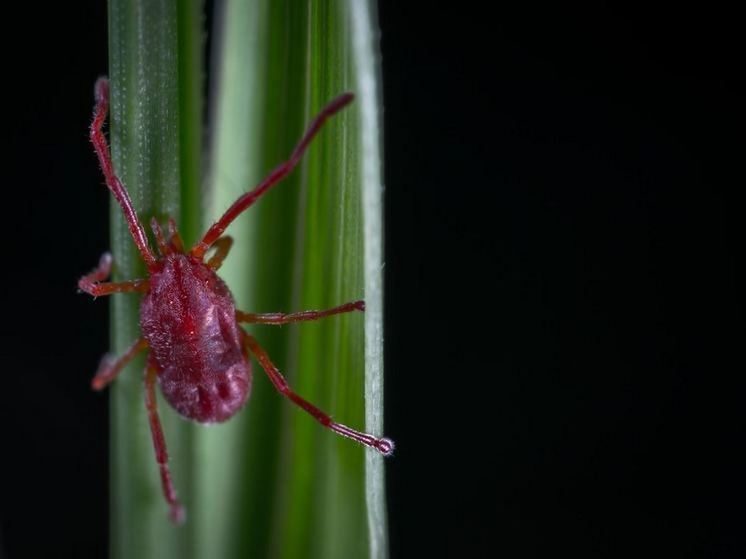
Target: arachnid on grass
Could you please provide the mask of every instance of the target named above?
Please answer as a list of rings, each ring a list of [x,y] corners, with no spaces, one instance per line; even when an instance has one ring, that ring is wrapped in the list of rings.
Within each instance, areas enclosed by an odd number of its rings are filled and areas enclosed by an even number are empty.
[[[147,267],[148,278],[106,283],[112,264],[111,254],[104,254],[96,268],[77,282],[81,290],[93,296],[135,292],[143,294],[140,311],[141,336],[118,358],[105,356],[92,382],[93,389],[100,390],[107,386],[132,359],[143,350],[149,350],[145,372],[145,402],[165,499],[169,503],[171,520],[183,522],[184,510],[176,495],[170,476],[166,446],[156,407],[155,386],[156,380],[167,402],[185,418],[201,423],[224,422],[238,412],[248,399],[251,386],[250,354],[255,357],[277,390],[327,428],[387,455],[393,452],[393,441],[355,430],[333,421],[326,413],[296,394],[256,340],[239,326],[239,322],[276,325],[317,319],[336,314],[364,310],[364,301],[350,302],[328,310],[262,314],[247,313],[236,309],[229,289],[216,273],[232,246],[232,238],[222,234],[232,221],[295,168],[307,147],[327,119],[350,103],[354,95],[346,93],[331,101],[313,121],[287,161],[279,165],[253,190],[239,197],[191,250],[186,251],[173,219],[169,220],[167,237],[154,217],[150,222],[160,256],[154,254],[125,187],[114,171],[111,156],[102,128],[108,112],[109,86],[106,78],[100,78],[95,85],[95,106],[90,135],[108,187],[120,205],[137,248]],[[205,255],[212,246],[215,250],[205,262]]]

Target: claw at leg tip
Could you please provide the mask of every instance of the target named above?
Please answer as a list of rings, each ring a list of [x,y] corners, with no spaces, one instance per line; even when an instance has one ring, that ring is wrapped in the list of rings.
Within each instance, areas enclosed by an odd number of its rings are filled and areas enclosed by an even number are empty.
[[[180,504],[170,506],[169,516],[171,521],[175,524],[180,525],[185,523],[186,517],[186,513],[184,507]]]
[[[376,447],[382,455],[386,456],[390,456],[393,454],[395,447],[395,443],[390,439],[384,437],[377,441]]]

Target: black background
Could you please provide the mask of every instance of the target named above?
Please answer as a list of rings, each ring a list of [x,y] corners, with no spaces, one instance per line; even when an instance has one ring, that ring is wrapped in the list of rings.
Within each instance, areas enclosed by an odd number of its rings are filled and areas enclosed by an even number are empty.
[[[736,95],[738,18],[711,5],[687,8],[679,4],[524,4],[487,14],[466,3],[440,11],[429,3],[398,2],[381,4],[386,136],[387,433],[399,443],[396,456],[387,462],[392,557],[547,557],[562,552],[594,558],[649,553],[673,557],[742,557],[746,551],[745,538],[743,308],[740,303],[742,239],[742,96]],[[94,79],[107,70],[105,2],[74,2],[44,7],[17,5],[5,20],[4,106],[3,227],[4,234],[0,510],[0,556],[104,556],[107,543],[107,400],[88,391],[89,377],[107,343],[106,304],[94,305],[74,292],[75,281],[107,247],[108,201],[86,135]]]

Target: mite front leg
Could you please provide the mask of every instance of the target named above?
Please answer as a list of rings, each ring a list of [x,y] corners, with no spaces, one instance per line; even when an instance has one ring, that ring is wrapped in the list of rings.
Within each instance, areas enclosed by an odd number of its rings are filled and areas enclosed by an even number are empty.
[[[207,266],[213,270],[218,270],[227,256],[233,244],[233,239],[229,236],[222,236],[212,245],[215,247],[215,251],[208,261]]]
[[[173,218],[169,218],[168,224],[169,234],[169,242],[171,246],[172,250],[178,253],[184,253],[184,246],[183,241],[179,233],[177,228],[176,223]]]
[[[318,133],[327,120],[353,101],[354,97],[352,93],[345,93],[334,99],[324,107],[312,122],[304,135],[294,149],[288,160],[278,166],[263,179],[253,190],[242,195],[228,208],[221,218],[210,227],[204,237],[191,250],[191,255],[200,260],[204,257],[205,252],[220,238],[227,227],[244,211],[252,205],[271,188],[280,182],[295,169],[309,144]]]
[[[171,521],[177,524],[183,523],[185,519],[185,511],[178,499],[172,481],[168,463],[166,444],[158,414],[155,389],[157,370],[153,363],[149,361],[145,374],[145,400],[156,459],[159,468],[163,493],[170,509],[169,514]]]
[[[164,257],[171,253],[171,248],[167,243],[164,236],[163,231],[160,225],[155,217],[152,217],[150,223],[153,234],[156,241],[156,245],[160,253]]]
[[[153,270],[156,264],[156,259],[149,247],[146,234],[138,218],[128,193],[121,181],[114,171],[110,150],[102,129],[109,109],[109,81],[105,78],[99,78],[96,82],[94,89],[95,95],[95,103],[93,120],[90,129],[90,139],[93,145],[105,178],[106,185],[112,193],[122,210],[131,235],[139,251],[149,270]]]
[[[141,337],[136,340],[118,359],[108,354],[104,356],[99,366],[98,370],[91,383],[93,390],[100,391],[113,381],[127,364],[131,362],[140,352],[147,348],[148,345],[145,339]]]
[[[292,391],[282,374],[271,361],[265,351],[252,336],[244,332],[243,337],[245,345],[256,358],[269,377],[271,381],[277,390],[316,419],[321,424],[338,434],[352,439],[364,445],[375,449],[385,456],[392,455],[394,448],[394,442],[387,438],[378,438],[372,435],[355,430],[333,421],[330,416]]]
[[[111,271],[112,261],[112,255],[108,252],[103,254],[97,267],[79,280],[78,287],[81,291],[85,292],[95,297],[98,296],[110,295],[114,293],[133,292],[147,292],[149,288],[149,280],[139,279],[120,282],[114,282],[100,283],[109,277]]]
[[[248,313],[238,310],[236,313],[237,321],[247,323],[277,325],[281,325],[296,322],[317,320],[329,316],[355,311],[365,311],[365,302],[361,300],[344,304],[330,309],[318,311],[304,311],[286,314],[280,313],[266,313],[260,314],[252,313]]]

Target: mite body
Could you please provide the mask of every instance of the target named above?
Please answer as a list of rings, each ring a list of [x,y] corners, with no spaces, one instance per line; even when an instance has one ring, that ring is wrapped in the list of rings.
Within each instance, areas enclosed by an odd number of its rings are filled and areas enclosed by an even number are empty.
[[[117,282],[105,282],[111,272],[111,254],[104,254],[96,268],[77,282],[81,290],[94,296],[122,293],[143,293],[140,314],[142,334],[119,358],[105,356],[92,382],[94,390],[102,390],[140,352],[148,350],[145,378],[145,403],[164,495],[174,522],[184,521],[184,511],[171,481],[165,440],[156,407],[155,384],[159,384],[166,401],[185,418],[205,424],[225,421],[238,412],[248,399],[252,381],[250,355],[255,357],[277,390],[327,428],[387,455],[393,452],[393,441],[355,430],[334,421],[324,412],[292,391],[286,380],[256,340],[239,326],[239,322],[277,325],[317,319],[341,313],[364,310],[364,301],[353,301],[328,310],[261,314],[248,313],[236,309],[230,290],[216,273],[232,246],[232,238],[222,235],[232,221],[295,168],[309,144],[326,120],[352,101],[352,94],[344,94],[330,102],[313,121],[287,161],[279,165],[253,190],[239,197],[191,250],[185,250],[174,220],[168,220],[168,239],[156,219],[150,220],[159,255],[154,254],[125,187],[114,171],[110,153],[102,128],[108,111],[109,88],[107,79],[100,78],[95,87],[96,102],[90,135],[109,189],[121,207],[130,232],[148,271],[148,278]],[[212,256],[205,261],[206,253],[212,249]]]
[[[165,399],[184,417],[202,423],[222,422],[234,415],[247,400],[251,385],[251,368],[247,353],[242,346],[241,329],[236,320],[236,312],[232,296],[224,282],[204,263],[184,254],[169,254],[162,261],[162,269],[150,275],[150,290],[143,298],[140,311],[143,336],[151,350],[152,361],[159,371],[158,380]]]

